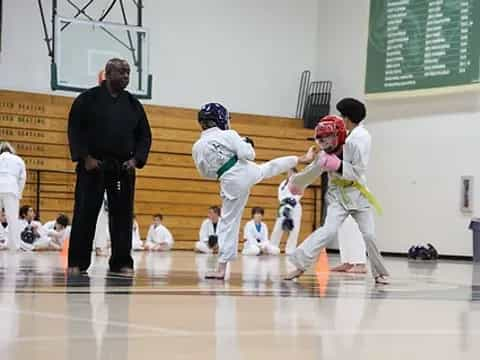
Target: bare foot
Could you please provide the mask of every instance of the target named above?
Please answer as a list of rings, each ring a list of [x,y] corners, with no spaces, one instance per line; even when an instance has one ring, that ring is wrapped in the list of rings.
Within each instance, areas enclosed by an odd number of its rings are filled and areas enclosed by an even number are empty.
[[[375,279],[375,283],[379,285],[388,285],[389,283],[389,281],[387,277],[385,276],[377,276]]]
[[[331,269],[330,271],[335,272],[348,272],[354,265],[347,263],[343,263]]]
[[[208,272],[206,273],[205,278],[206,279],[211,279],[224,280],[225,278],[226,273],[227,263],[218,263],[218,266],[216,271]]]
[[[365,274],[367,273],[367,269],[365,265],[363,264],[356,264],[351,267],[351,268],[346,270],[346,273],[357,274]]]
[[[106,252],[102,249],[100,248],[96,248],[95,250],[96,256],[100,257],[104,257],[108,256]]]
[[[284,280],[289,281],[293,280],[297,278],[298,278],[304,274],[304,271],[299,269],[297,269],[287,274],[284,278]]]

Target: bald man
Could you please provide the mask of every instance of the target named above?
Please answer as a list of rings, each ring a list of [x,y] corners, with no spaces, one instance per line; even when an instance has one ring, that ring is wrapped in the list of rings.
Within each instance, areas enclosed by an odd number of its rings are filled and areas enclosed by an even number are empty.
[[[131,254],[131,242],[135,180],[135,169],[143,167],[146,163],[151,144],[151,130],[142,105],[132,94],[125,90],[129,83],[130,67],[126,61],[119,59],[110,59],[105,68],[105,80],[98,86],[84,92],[75,99],[69,115],[68,134],[71,156],[72,160],[77,163],[76,171],[77,175],[74,215],[70,239],[68,263],[70,274],[79,274],[86,271],[90,267],[92,246],[97,218],[106,190],[109,206],[109,224],[112,252],[109,262],[110,272],[132,275],[134,266]]]

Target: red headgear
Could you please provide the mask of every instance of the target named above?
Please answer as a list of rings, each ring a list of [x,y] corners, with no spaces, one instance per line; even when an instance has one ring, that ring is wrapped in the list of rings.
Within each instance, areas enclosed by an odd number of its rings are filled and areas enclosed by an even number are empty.
[[[340,147],[344,145],[347,135],[347,131],[343,119],[337,116],[333,115],[329,115],[322,118],[317,125],[315,129],[315,138],[326,152],[331,153],[336,152]]]

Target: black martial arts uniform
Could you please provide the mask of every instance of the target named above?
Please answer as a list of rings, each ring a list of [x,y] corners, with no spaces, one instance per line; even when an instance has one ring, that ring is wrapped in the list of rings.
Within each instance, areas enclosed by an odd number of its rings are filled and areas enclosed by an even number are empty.
[[[126,170],[122,165],[125,161],[134,158],[138,168],[142,168],[146,163],[151,144],[151,130],[142,104],[128,92],[123,90],[117,97],[111,96],[105,82],[100,86],[87,90],[76,98],[69,113],[68,136],[72,161],[77,162],[76,172],[77,176],[75,192],[75,207],[70,240],[68,262],[68,267],[79,267],[81,271],[87,270],[90,265],[92,248],[97,218],[106,189],[109,206],[109,224],[112,254],[109,263],[111,271],[118,271],[124,267],[133,268],[133,261],[131,254],[133,210],[135,183],[135,170]],[[102,162],[98,170],[86,171],[84,160],[88,155]]]

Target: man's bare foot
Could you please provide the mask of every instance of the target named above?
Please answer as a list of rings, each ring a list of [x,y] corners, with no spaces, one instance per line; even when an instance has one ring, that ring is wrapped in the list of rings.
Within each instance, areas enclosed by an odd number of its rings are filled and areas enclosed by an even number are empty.
[[[331,269],[330,271],[335,272],[346,272],[351,269],[354,265],[347,263],[343,263]]]
[[[100,257],[104,257],[108,256],[106,252],[107,251],[105,251],[101,248],[96,248],[95,250],[96,256]]]
[[[357,274],[365,274],[367,273],[367,269],[365,264],[354,264],[356,265],[352,265],[351,268],[346,270],[346,273]]]
[[[298,278],[304,274],[304,271],[299,269],[295,269],[295,270],[287,274],[284,278],[284,280],[289,281],[293,280],[297,278]]]
[[[218,263],[218,266],[216,271],[207,272],[205,276],[205,279],[211,279],[224,280],[225,278],[226,273],[227,263]]]
[[[379,285],[388,285],[389,283],[389,281],[387,277],[385,276],[378,276],[376,277],[375,278],[375,283]]]

